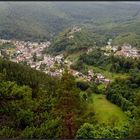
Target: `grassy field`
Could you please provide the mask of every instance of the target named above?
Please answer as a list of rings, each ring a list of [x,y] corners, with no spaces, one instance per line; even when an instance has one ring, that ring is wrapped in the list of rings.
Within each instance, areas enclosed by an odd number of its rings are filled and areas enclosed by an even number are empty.
[[[94,110],[95,112],[95,118],[97,118],[100,124],[101,123],[110,123],[114,121],[116,126],[118,126],[119,124],[119,126],[124,124],[125,121],[126,123],[128,119],[124,112],[117,106],[109,101],[105,98],[105,95],[99,94],[93,94],[90,101],[88,106],[88,110]]]

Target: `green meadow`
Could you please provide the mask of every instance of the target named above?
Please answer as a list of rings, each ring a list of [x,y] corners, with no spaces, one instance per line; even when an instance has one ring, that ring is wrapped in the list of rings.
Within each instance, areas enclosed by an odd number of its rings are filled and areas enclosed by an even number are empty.
[[[116,105],[112,103],[106,99],[105,95],[99,94],[93,94],[91,97],[91,98],[89,102],[88,109],[89,111],[94,110],[95,114],[95,118],[100,122],[98,123],[110,123],[114,121],[115,123],[115,125],[119,125],[123,124],[122,125],[126,122],[127,122],[128,119],[125,113]]]

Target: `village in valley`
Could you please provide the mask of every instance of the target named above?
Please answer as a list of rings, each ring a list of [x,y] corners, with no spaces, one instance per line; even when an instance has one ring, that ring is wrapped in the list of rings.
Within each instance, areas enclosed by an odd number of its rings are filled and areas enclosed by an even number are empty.
[[[105,55],[109,56],[112,52],[115,56],[130,57],[134,59],[135,58],[139,58],[140,56],[140,50],[134,47],[133,47],[129,44],[124,44],[120,46],[114,46],[110,43],[112,43],[112,39],[109,39],[108,43],[107,41],[107,46],[106,46],[101,50],[105,51],[104,54]]]
[[[61,76],[63,72],[65,67],[67,67],[72,75],[76,77],[77,78],[81,78],[86,81],[92,81],[94,78],[95,82],[102,83],[109,83],[111,80],[105,78],[102,74],[98,73],[95,73],[91,70],[89,70],[87,75],[84,74],[78,71],[74,70],[71,69],[70,66],[72,63],[71,61],[65,59],[63,54],[58,55],[56,56],[52,56],[48,54],[45,54],[43,53],[44,49],[45,49],[50,46],[50,42],[44,42],[40,43],[34,42],[29,42],[13,40],[7,40],[2,39],[0,40],[0,44],[2,44],[9,43],[14,45],[15,47],[16,48],[12,48],[0,49],[0,57],[4,58],[7,57],[8,57],[9,60],[18,63],[23,63],[37,70],[40,70],[50,75],[55,77],[59,77]]]
[[[101,73],[98,73],[92,71],[94,70],[90,69],[89,69],[87,74],[84,74],[78,71],[71,69],[70,66],[72,63],[71,61],[66,59],[63,54],[52,56],[50,54],[44,53],[44,50],[49,47],[51,43],[49,41],[45,42],[39,42],[41,43],[36,42],[24,41],[12,40],[8,40],[0,39],[0,43],[1,45],[5,44],[9,44],[13,46],[14,47],[4,48],[0,48],[0,57],[8,59],[11,61],[18,63],[22,63],[27,65],[34,69],[39,70],[45,73],[55,77],[61,77],[64,70],[67,66],[67,68],[71,74],[77,78],[84,79],[82,80],[89,81],[93,81],[97,83],[101,83],[106,84],[110,83],[113,80],[105,78]],[[114,55],[119,56],[138,58],[140,57],[140,50],[137,49],[128,44],[129,45],[125,44],[120,47],[121,46],[112,46],[111,44],[112,40],[110,38],[108,42],[107,41],[107,46],[103,47],[102,50],[104,51],[104,55],[108,56],[113,53]],[[81,28],[77,27],[73,27],[69,32],[67,36],[70,39],[74,37],[74,33],[77,32],[81,31]],[[87,50],[87,54],[93,51],[93,48],[91,48]]]

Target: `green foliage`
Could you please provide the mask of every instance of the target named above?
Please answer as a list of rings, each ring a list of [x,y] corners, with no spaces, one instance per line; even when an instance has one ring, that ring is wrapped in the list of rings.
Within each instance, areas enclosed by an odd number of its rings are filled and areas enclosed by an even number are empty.
[[[85,100],[82,99],[79,94],[80,90],[76,87],[76,83],[74,77],[66,72],[65,72],[60,80],[58,79],[56,80],[52,78],[50,79],[47,75],[37,71],[21,65],[6,61],[0,60],[0,69],[2,73],[0,73],[1,77],[0,90],[0,110],[1,116],[0,114],[1,120],[0,125],[7,128],[0,130],[1,137],[5,136],[9,138],[15,137],[26,138],[54,138],[67,137],[71,138],[74,137],[76,131],[82,121],[78,116],[82,115],[83,111],[84,103]],[[36,91],[37,95],[36,97],[31,96],[35,87],[38,86],[38,90]],[[29,87],[32,83],[36,83],[37,81],[38,85],[34,85],[34,87]],[[66,129],[66,133],[64,133],[64,129]],[[16,66],[16,73],[14,71]],[[23,68],[24,72],[22,73]],[[17,133],[13,132],[17,131]]]
[[[6,83],[5,81],[0,83],[0,99],[1,103],[0,112],[3,113],[7,114],[8,115],[15,115],[15,113],[20,109],[18,108],[22,108],[27,109],[32,107],[32,104],[31,99],[32,99],[31,90],[28,86],[20,86],[18,85],[14,82],[7,81]],[[26,103],[26,107],[25,105]]]
[[[75,78],[70,74],[66,70],[63,75],[60,82],[60,87],[58,91],[57,90],[58,97],[58,101],[56,105],[56,112],[57,116],[60,116],[60,120],[62,124],[60,133],[60,137],[63,138],[73,138],[75,134],[76,129],[75,127],[78,122],[78,116],[83,114],[84,103],[83,100],[82,101],[79,94],[79,90],[76,87]]]
[[[107,56],[104,55],[103,50],[102,52],[100,48],[94,48],[91,52],[87,54],[88,53],[84,53],[81,55],[80,56],[74,65],[71,66],[71,68],[72,68],[79,71],[84,71],[86,68],[84,64],[86,64],[90,66],[95,66],[96,68],[96,66],[104,70],[110,70],[110,66],[109,66],[111,62],[111,58]]]
[[[14,138],[15,136],[15,132],[12,128],[6,127],[2,127],[4,128],[0,128],[0,138]]]
[[[31,99],[31,89],[29,87],[25,86],[19,87],[21,86],[19,86],[14,82],[6,81],[8,82],[1,82],[0,85],[0,93],[1,97],[0,98],[4,100],[5,99],[9,99],[11,98],[12,100],[17,99],[27,98]]]
[[[76,83],[77,87],[83,91],[87,90],[89,87],[89,83],[82,81],[77,81]]]
[[[21,138],[29,138],[27,139],[31,138],[35,138],[35,136],[36,128],[34,127],[30,127],[28,126],[21,132],[20,137]]]
[[[97,93],[97,94],[101,93],[101,90],[99,90],[97,85],[95,83],[91,83],[90,88],[93,93]]]
[[[34,98],[38,96],[37,92],[38,93],[40,89],[40,88],[44,88],[48,90],[49,92],[53,91],[52,92],[54,91],[50,90],[54,85],[55,87],[56,80],[54,80],[49,76],[42,72],[32,69],[29,67],[23,65],[19,65],[19,64],[13,62],[7,61],[0,59],[0,72],[5,72],[6,81],[7,80],[14,81],[18,82],[16,83],[22,85],[27,85],[31,87],[32,91],[32,97]]]
[[[54,138],[58,138],[59,134],[58,136],[59,132],[58,134],[59,130],[59,124],[60,126],[59,121],[58,119],[52,119],[54,120],[50,120],[46,121],[39,126],[41,127],[31,127],[27,126],[22,132],[20,136],[22,138],[37,138],[41,139],[45,138],[50,139]]]
[[[101,138],[113,138],[118,139],[123,138],[128,136],[129,132],[129,127],[127,125],[122,127],[111,127],[107,125],[102,124],[98,125],[95,125],[95,126],[91,124],[87,123],[84,123],[79,129],[77,132],[76,137],[76,138],[81,139],[86,139]]]
[[[134,75],[132,76],[131,76],[127,79],[116,79],[116,81],[109,85],[106,91],[107,96],[107,100],[108,99],[119,106],[125,111],[129,110],[132,111],[135,109],[134,100],[135,95],[138,89],[136,88],[139,87],[139,82],[136,81],[140,78],[137,76],[138,77],[134,77]],[[136,73],[135,75],[139,75],[139,73]]]
[[[140,61],[139,59],[126,58],[122,57],[112,57],[111,61],[112,65],[111,66],[110,71],[115,72],[119,72],[126,73],[131,71],[131,69],[139,69],[139,65]]]
[[[130,138],[131,137],[138,138],[139,140],[140,136],[140,132],[139,134],[140,130],[140,93],[137,93],[135,97],[135,104],[137,107],[135,110],[134,114],[134,118],[135,120],[131,128]]]
[[[88,64],[86,65],[97,67],[104,70],[117,73],[128,73],[132,70],[130,69],[136,69],[140,70],[139,63],[140,65],[140,60],[138,59],[127,58],[123,57],[119,57],[112,55],[108,56],[104,55],[104,52],[99,48],[95,49],[93,49],[93,51],[88,54],[84,53],[81,55],[80,56],[75,64],[72,65],[71,68],[81,71],[86,69],[86,66],[85,68],[84,64]]]
[[[140,43],[139,35],[138,35],[134,33],[124,33],[126,34],[121,34],[118,36],[113,40],[113,44],[118,45],[123,45],[124,43],[128,43],[132,45],[132,46],[139,47]]]
[[[105,67],[105,65],[107,65],[110,61],[109,57],[105,56],[101,50],[99,49],[94,49],[93,51],[88,54],[84,54],[80,56],[82,57],[78,58],[82,61],[83,59],[83,62],[89,65],[100,66],[101,67]]]
[[[81,139],[93,139],[94,137],[94,129],[93,125],[92,125],[88,123],[84,123],[79,129],[77,132],[76,137],[76,138]]]
[[[71,68],[76,70],[81,71],[86,69],[82,60],[78,60],[78,61],[70,66]]]
[[[42,124],[41,124],[40,128],[37,129],[37,132],[36,137],[41,139],[42,138],[47,138],[51,139],[54,138],[58,138],[59,136],[59,128],[60,126],[58,125],[61,125],[58,119],[53,119],[55,120],[49,120]]]
[[[1,45],[0,44],[0,49],[12,49],[16,47],[11,43],[5,43]]]
[[[27,127],[27,126],[31,126],[32,125],[33,117],[33,112],[32,111],[28,109],[29,110],[25,110],[21,109],[23,110],[19,110],[16,115],[16,123],[17,127],[23,129]]]
[[[81,91],[80,94],[80,98],[85,101],[88,100],[88,96],[87,92],[83,91]]]

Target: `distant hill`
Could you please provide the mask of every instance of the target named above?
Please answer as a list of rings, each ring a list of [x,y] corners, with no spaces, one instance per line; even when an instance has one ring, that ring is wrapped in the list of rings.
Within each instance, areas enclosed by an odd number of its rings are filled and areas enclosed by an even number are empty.
[[[63,29],[64,27],[64,25],[68,25],[69,19],[66,18],[64,14],[58,11],[54,8],[53,9],[52,4],[44,3],[42,2],[41,4],[37,2],[38,3],[26,2],[28,3],[20,2],[2,2],[0,5],[0,36],[4,38],[14,38],[31,40],[34,39],[46,39],[50,38],[53,34]]]
[[[61,31],[68,27],[76,24],[85,26],[92,30],[92,31],[97,33],[111,35],[115,35],[121,32],[128,31],[136,32],[137,34],[140,33],[140,30],[138,29],[140,21],[140,6],[139,2],[85,2],[39,2],[0,2],[0,37],[9,39],[10,38],[15,38],[25,40],[43,40],[50,39],[53,35],[57,34]]]

